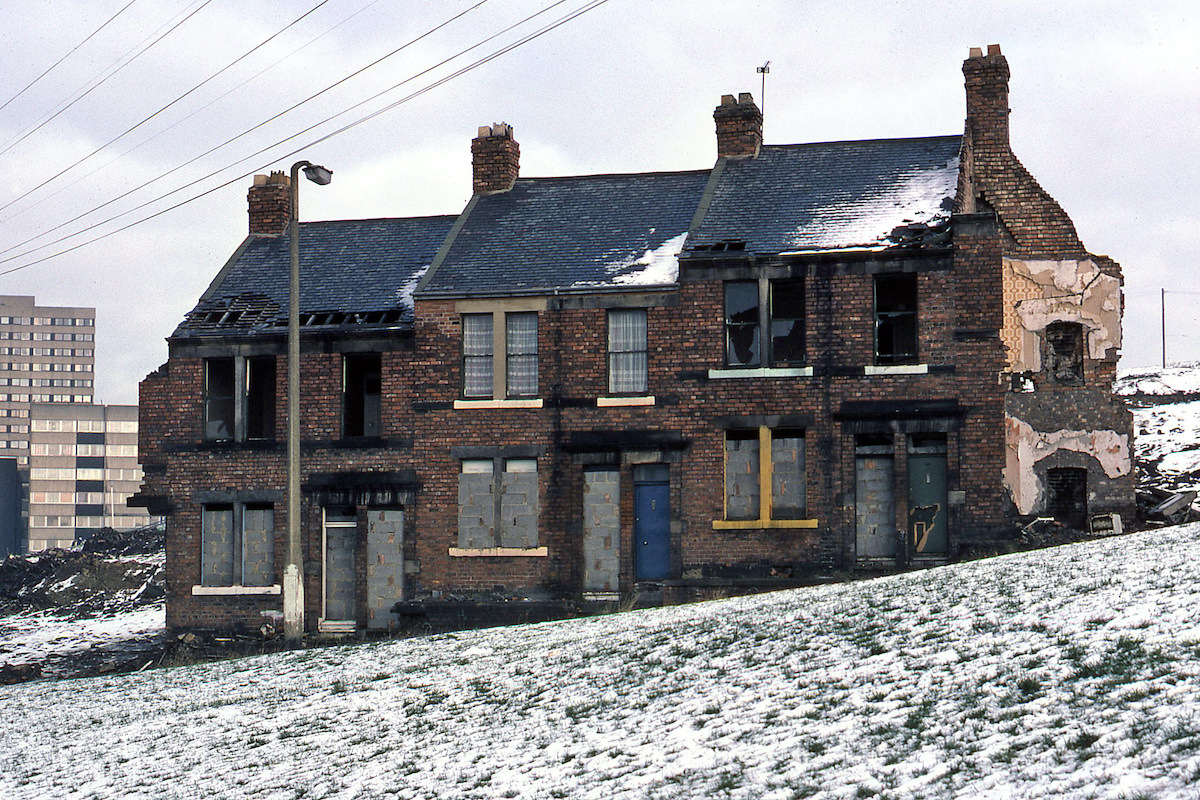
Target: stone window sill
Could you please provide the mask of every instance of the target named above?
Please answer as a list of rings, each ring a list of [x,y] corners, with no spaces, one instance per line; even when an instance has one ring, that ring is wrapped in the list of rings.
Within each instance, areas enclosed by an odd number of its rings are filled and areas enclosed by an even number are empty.
[[[813,367],[756,367],[754,368],[730,368],[710,369],[707,374],[710,379],[756,378],[807,377],[813,377]]]
[[[548,548],[543,546],[534,548],[465,548],[451,547],[448,552],[451,557],[548,557]]]
[[[454,409],[458,410],[481,409],[539,409],[543,407],[543,399],[505,399],[501,400],[491,399],[469,400],[454,400]]]
[[[818,525],[818,519],[783,519],[781,520],[714,520],[712,524],[714,530],[748,530],[771,529],[816,529]]]
[[[263,586],[211,586],[193,585],[191,591],[192,596],[258,596],[281,595],[281,585]]]
[[[864,367],[864,374],[868,376],[879,375],[906,375],[927,374],[929,371],[929,364],[906,364],[902,365],[869,365]]]
[[[632,396],[628,397],[598,397],[596,401],[597,407],[623,407],[654,406],[656,402],[655,396]]]

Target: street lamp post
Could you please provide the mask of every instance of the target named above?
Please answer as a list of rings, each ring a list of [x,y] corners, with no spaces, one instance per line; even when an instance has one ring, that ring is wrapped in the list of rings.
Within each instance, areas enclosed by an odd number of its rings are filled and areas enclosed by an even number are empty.
[[[299,369],[300,353],[299,330],[299,255],[298,186],[299,172],[303,168],[306,178],[320,185],[327,185],[331,179],[332,171],[322,166],[314,165],[307,161],[298,161],[291,167],[289,188],[290,194],[289,238],[290,254],[288,323],[287,346],[287,444],[288,478],[287,482],[288,518],[287,560],[283,578],[283,605],[285,638],[293,640],[301,639],[304,631],[304,610],[300,510],[300,436]]]

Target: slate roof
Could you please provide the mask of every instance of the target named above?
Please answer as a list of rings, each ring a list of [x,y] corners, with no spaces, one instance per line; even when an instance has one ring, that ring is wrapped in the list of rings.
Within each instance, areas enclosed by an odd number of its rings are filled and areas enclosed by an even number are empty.
[[[885,248],[910,240],[923,229],[945,227],[956,194],[961,136],[854,141],[795,145],[763,145],[757,158],[734,159],[727,161],[706,215],[688,243],[689,250],[735,249],[772,254],[858,248]],[[894,235],[897,228],[912,227]]]
[[[684,239],[704,191],[710,170],[681,172],[518,179],[511,191],[479,196],[446,257],[419,290],[421,294],[487,294],[673,284],[677,277],[677,254],[682,250]]]
[[[301,268],[300,307],[305,327],[364,325],[411,327],[413,312],[412,293],[457,218],[448,216],[301,223],[300,247]],[[176,329],[172,337],[239,334],[286,328],[289,261],[289,241],[287,236],[276,237],[249,236],[222,269],[193,310]]]

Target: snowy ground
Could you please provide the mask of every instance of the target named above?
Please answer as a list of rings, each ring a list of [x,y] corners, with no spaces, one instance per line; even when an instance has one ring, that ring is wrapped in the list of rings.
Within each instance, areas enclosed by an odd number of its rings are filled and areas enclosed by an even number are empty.
[[[83,670],[92,672],[113,668],[125,668],[140,660],[135,666],[142,666],[158,657],[165,634],[165,607],[160,604],[125,612],[85,619],[79,619],[48,612],[30,612],[0,617],[0,662],[9,666],[38,665],[42,677],[71,677]]]
[[[1141,473],[1150,484],[1173,490],[1187,488],[1200,483],[1200,367],[1191,366],[1165,369],[1144,369],[1123,371],[1116,385],[1116,392],[1124,396],[1130,404],[1135,419],[1135,452]]]
[[[136,674],[2,687],[0,797],[471,798],[924,798],[955,796],[1006,798],[1194,798],[1200,795],[1200,588],[1200,525],[1190,525],[859,582],[581,620],[283,654]]]

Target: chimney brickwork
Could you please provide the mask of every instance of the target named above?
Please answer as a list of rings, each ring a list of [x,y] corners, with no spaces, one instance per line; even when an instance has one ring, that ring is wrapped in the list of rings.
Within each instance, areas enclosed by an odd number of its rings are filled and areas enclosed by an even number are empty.
[[[481,126],[478,130],[478,136],[472,140],[471,147],[473,174],[473,193],[478,194],[503,192],[511,189],[519,174],[519,146],[513,135],[511,126],[501,123],[490,126]]]
[[[762,132],[763,116],[750,93],[740,93],[736,99],[731,95],[723,95],[713,114],[716,127],[718,154],[718,158],[739,157],[757,157],[762,143]]]
[[[286,232],[291,210],[290,179],[282,170],[266,175],[255,175],[248,196],[249,224],[249,234],[253,236],[281,236]]]

